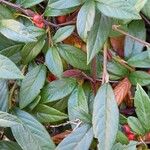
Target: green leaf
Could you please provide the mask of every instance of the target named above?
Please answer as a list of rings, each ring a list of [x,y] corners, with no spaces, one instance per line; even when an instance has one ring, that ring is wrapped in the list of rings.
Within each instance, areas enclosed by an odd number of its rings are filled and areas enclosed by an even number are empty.
[[[42,37],[36,42],[26,44],[23,48],[21,52],[22,58],[22,60],[23,64],[27,64],[33,60],[41,51],[45,43],[45,36]]]
[[[21,124],[21,121],[15,116],[5,112],[0,111],[0,127],[11,127],[16,126]]]
[[[23,42],[33,42],[37,41],[36,36],[30,33],[28,28],[21,23],[12,19],[4,19],[0,20],[0,33],[2,34],[9,39],[14,40],[12,41]]]
[[[10,46],[6,48],[1,50],[0,53],[1,54],[7,57],[14,62],[17,63],[21,60],[20,52],[23,46],[22,44],[15,44],[17,45]]]
[[[113,77],[113,75],[117,77],[117,79],[120,79],[128,75],[129,74],[129,70],[120,64],[116,62],[118,61],[110,61],[112,62],[108,62],[107,67],[107,69],[110,74],[110,78],[113,80],[115,80]]]
[[[137,9],[139,13],[148,0],[134,0],[136,2],[135,5],[136,11]],[[131,0],[129,0],[131,1],[133,0]]]
[[[7,112],[8,110],[8,96],[9,92],[8,94],[8,88],[7,81],[5,80],[0,80],[0,111],[4,111]]]
[[[59,78],[61,78],[63,73],[63,66],[62,61],[59,54],[57,50],[57,47],[50,47],[47,52],[46,55],[45,59],[46,63],[46,64],[48,68],[53,74]]]
[[[146,133],[144,128],[142,126],[141,122],[135,117],[130,116],[129,118],[128,116],[128,123],[133,132],[134,132],[139,135],[145,135],[145,133]]]
[[[13,134],[15,138],[18,143],[22,148],[24,150],[31,150],[29,149],[36,150],[51,150],[55,149],[55,146],[50,137],[48,132],[46,130],[43,125],[39,123],[36,119],[29,114],[25,112],[18,109],[14,109],[16,110],[13,110],[13,113],[22,121],[22,125],[15,126],[11,127],[12,131]]]
[[[13,17],[13,13],[9,10],[11,9],[9,9],[5,6],[4,5],[0,5],[0,19],[12,19]]]
[[[65,97],[71,93],[75,87],[76,85],[76,80],[72,78],[62,78],[62,79],[54,81],[45,86],[42,90],[41,97],[42,95],[42,103],[46,103],[59,100]]]
[[[85,41],[87,40],[87,37],[89,30],[90,32],[92,25],[93,27],[95,15],[95,2],[93,1],[87,0],[89,1],[86,1],[84,5],[81,8],[78,14],[77,19],[77,30],[80,37]]]
[[[129,65],[134,67],[141,68],[150,68],[150,61],[149,52],[148,51],[144,51],[144,52],[138,54],[132,57],[127,61]]]
[[[68,118],[69,117],[65,114],[53,108],[43,104],[38,104],[34,110],[34,112],[39,121],[43,123],[51,123],[63,120]]]
[[[137,88],[137,89],[135,93],[134,101],[134,105],[136,108],[136,113],[142,125],[148,133],[149,131],[150,133],[150,110],[149,112],[150,108],[150,99],[146,93],[138,83]]]
[[[112,150],[137,150],[136,146],[137,144],[137,142],[133,141],[129,141],[131,142],[127,145],[123,145],[120,143],[116,143],[112,148]]]
[[[60,9],[64,9],[73,7],[81,5],[85,0],[56,0],[58,1],[54,0],[56,1],[52,2],[49,4],[51,8]]]
[[[80,49],[73,46],[64,44],[60,44],[58,47],[58,50],[60,54],[67,62],[68,63],[74,67],[77,68],[84,70],[88,70],[89,68],[89,67],[86,62],[86,53],[84,52]]]
[[[129,142],[128,138],[127,137],[124,133],[118,130],[116,138],[116,142],[118,142],[122,144],[128,144]]]
[[[3,150],[22,150],[20,146],[15,142],[9,141],[2,141],[4,140],[0,141],[0,149]]]
[[[50,0],[48,3],[47,8],[46,6],[46,10],[44,14],[46,16],[59,16],[68,14],[75,11],[77,8],[77,7],[66,8],[66,9],[52,8],[51,5],[52,4],[58,1],[59,0]]]
[[[97,138],[99,142],[99,146],[98,144],[99,149],[106,150],[111,150],[112,146],[115,141],[118,129],[119,117],[119,113],[118,108],[113,91],[111,87],[108,83],[106,83],[100,87],[94,100],[93,113],[93,121],[92,119],[93,126],[93,130],[95,138]]]
[[[111,28],[112,24],[112,20],[109,18],[103,15],[97,14],[94,22],[95,22],[88,35],[87,42],[87,63],[89,64],[90,62],[97,53],[102,50],[103,46],[109,35],[110,31],[112,27]]]
[[[37,105],[40,101],[41,100],[41,96],[39,95],[32,101],[34,102],[31,102],[28,106],[29,110],[33,110]]]
[[[93,132],[92,128],[88,125],[82,125],[82,126],[78,128],[69,135],[57,146],[56,150],[72,150],[70,149],[79,150],[88,150],[90,147],[93,137]]]
[[[150,74],[147,73],[143,71],[136,71],[131,73],[130,72],[129,76],[128,76],[132,84],[135,85],[138,83],[143,86],[149,85],[150,83]]]
[[[55,43],[56,43],[60,42],[64,40],[71,35],[75,28],[75,26],[71,25],[67,26],[64,27],[60,28],[59,28],[53,37],[54,44]]]
[[[140,14],[139,16],[138,12],[128,1],[124,0],[108,0],[110,1],[102,0],[96,0],[98,1],[97,6],[100,11],[104,14],[109,17],[111,17],[119,19],[141,19]]]
[[[128,26],[128,30],[127,32],[131,35],[137,38],[145,41],[146,39],[146,32],[145,25],[143,21],[144,20],[135,20],[131,22]],[[135,56],[137,54],[141,53],[144,47],[144,45],[134,40],[127,36],[126,35],[125,44],[125,49],[124,54],[125,52],[125,57],[128,58]]]
[[[87,117],[83,115],[86,114],[88,114],[89,113],[87,100],[84,92],[82,86],[78,85],[79,86],[75,88],[70,97],[68,101],[68,109],[69,119],[72,120],[80,119],[84,121],[88,122],[92,121],[86,120],[89,118],[85,118]]]
[[[0,55],[0,78],[3,79],[21,79],[25,77],[23,75],[17,67],[11,60],[6,57],[2,55]]]
[[[150,19],[150,10],[149,12],[150,8],[150,1],[148,0],[147,1],[147,2],[144,6],[142,10],[142,11],[144,14],[145,15]]]
[[[24,108],[25,107],[29,104],[37,97],[40,92],[40,91],[44,85],[46,76],[46,67],[44,65],[40,65],[38,66],[32,70],[27,73],[21,84],[20,92],[19,95],[20,99],[19,104],[20,108]]]
[[[18,0],[20,5],[26,8],[28,8],[40,3],[41,2],[45,0]]]

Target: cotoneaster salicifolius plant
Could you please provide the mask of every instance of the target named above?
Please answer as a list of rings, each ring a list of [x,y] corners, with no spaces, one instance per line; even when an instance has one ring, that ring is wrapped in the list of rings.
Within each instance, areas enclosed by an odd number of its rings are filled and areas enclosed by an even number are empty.
[[[150,0],[144,0],[48,0],[9,0],[0,0],[0,104],[0,149],[9,150],[68,150],[72,149],[81,150],[97,149],[104,150],[121,150],[125,149],[132,150],[147,148],[150,141],[150,123],[149,119],[150,113],[150,43],[149,31],[150,27]]]

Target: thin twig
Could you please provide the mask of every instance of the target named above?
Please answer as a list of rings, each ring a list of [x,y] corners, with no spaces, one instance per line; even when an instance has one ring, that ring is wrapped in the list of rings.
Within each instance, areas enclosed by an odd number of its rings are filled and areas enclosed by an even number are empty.
[[[104,45],[103,56],[103,73],[102,80],[102,84],[110,82],[109,81],[109,75],[107,71],[107,54],[108,46],[107,41]]]
[[[9,105],[9,109],[11,109],[12,105],[12,98],[15,90],[17,86],[17,81],[15,81],[15,82],[11,89],[10,88],[9,100],[8,98]],[[23,67],[21,71],[24,75],[26,69],[26,65],[24,66]]]
[[[48,125],[48,127],[55,128],[57,128],[63,126],[70,125],[68,124],[78,125],[79,122],[82,122],[78,119],[72,121],[68,121],[64,123],[56,125]]]
[[[137,41],[147,47],[150,47],[150,43],[147,42],[137,38],[129,34],[121,29],[119,29],[120,25],[113,25],[112,28],[113,30],[117,31],[122,34],[127,36],[136,41]]]
[[[96,84],[97,72],[97,68],[96,64],[97,66],[96,62],[97,64],[96,60],[96,56],[95,56],[92,61],[92,75],[93,83],[92,83],[94,95],[96,95]]]
[[[150,21],[147,19],[143,13],[140,13],[141,17],[150,25]]]

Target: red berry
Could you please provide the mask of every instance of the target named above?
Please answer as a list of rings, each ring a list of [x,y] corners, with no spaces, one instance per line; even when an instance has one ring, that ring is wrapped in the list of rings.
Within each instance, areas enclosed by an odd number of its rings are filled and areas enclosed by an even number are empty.
[[[66,21],[66,16],[58,16],[57,19],[57,21],[59,24],[67,22]]]
[[[53,74],[49,74],[48,77],[48,81],[52,82],[53,81],[57,79],[58,78],[53,75]]]
[[[129,141],[130,140],[135,140],[135,135],[132,133],[131,133],[127,135]]]
[[[37,27],[42,28],[44,27],[43,17],[41,15],[37,14],[32,17],[34,18],[32,18],[34,23]]]
[[[130,134],[131,132],[129,125],[128,126],[127,124],[123,126],[124,131],[126,134]]]
[[[35,22],[39,23],[43,22],[43,17],[41,15],[37,14],[33,16],[33,22]]]
[[[35,23],[35,25],[39,28],[43,28],[44,27],[44,23],[43,22],[41,23]]]

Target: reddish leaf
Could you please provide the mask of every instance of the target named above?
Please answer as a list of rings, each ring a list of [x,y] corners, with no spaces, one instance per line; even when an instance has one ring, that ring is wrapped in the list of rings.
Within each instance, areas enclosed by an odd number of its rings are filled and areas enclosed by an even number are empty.
[[[117,53],[122,57],[124,56],[124,44],[125,36],[120,36],[118,37],[114,37],[110,38],[111,44],[114,50],[118,52]]]
[[[129,80],[127,79],[129,78],[126,78],[122,80],[114,89],[114,91],[117,103],[118,103],[119,106],[127,95],[130,90],[131,86],[131,84]]]
[[[52,140],[55,142],[53,143],[59,144],[65,137],[69,135],[72,131],[68,130],[66,130],[66,131],[56,135],[52,137]]]

